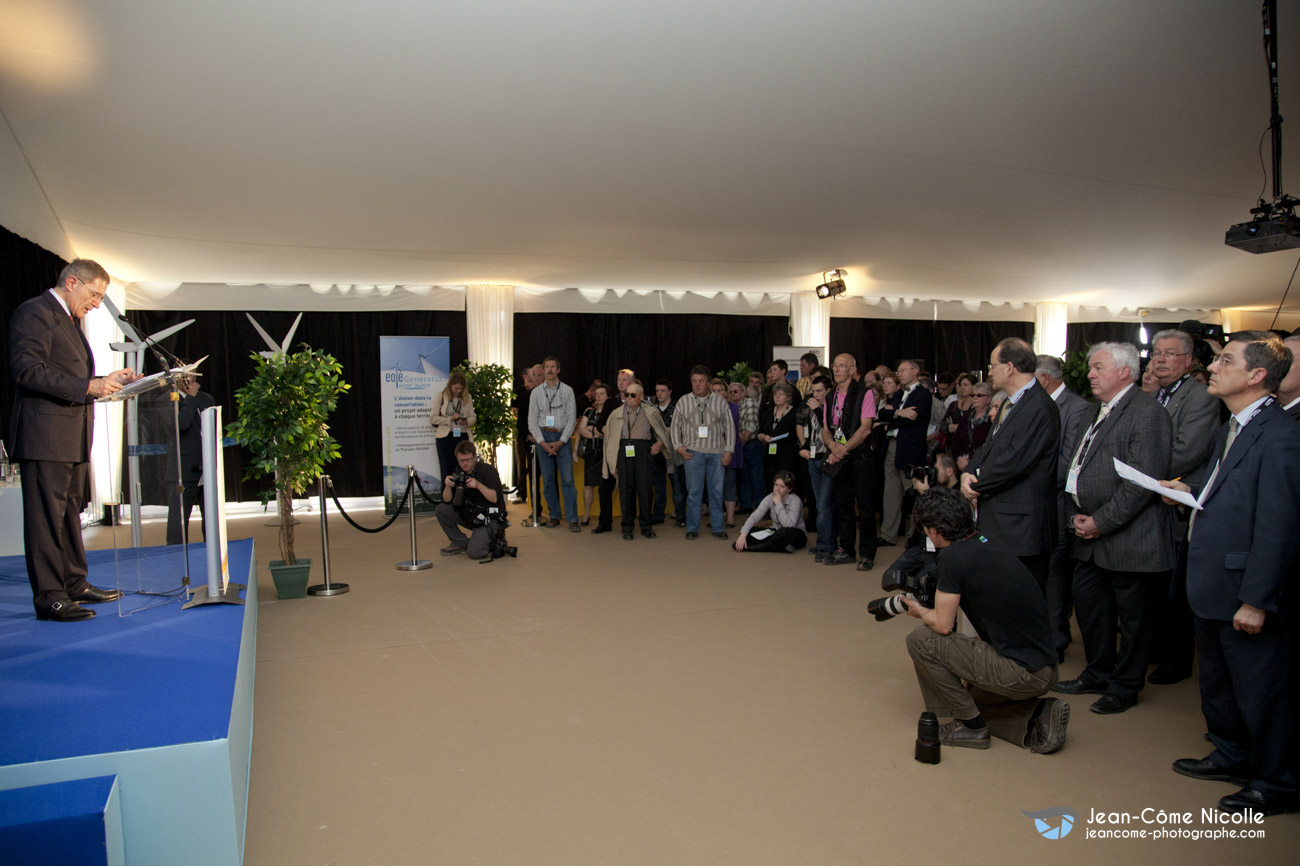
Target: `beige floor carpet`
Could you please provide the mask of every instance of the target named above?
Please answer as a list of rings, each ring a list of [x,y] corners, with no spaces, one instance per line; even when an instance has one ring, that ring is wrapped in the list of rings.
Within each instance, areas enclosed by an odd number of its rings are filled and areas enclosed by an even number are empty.
[[[1200,813],[1233,787],[1176,776],[1170,761],[1207,753],[1196,682],[1146,689],[1137,708],[1113,718],[1088,713],[1089,699],[1074,699],[1068,742],[1060,753],[1043,757],[995,740],[991,751],[945,749],[937,767],[912,759],[920,697],[902,640],[915,621],[874,622],[865,608],[879,591],[879,573],[816,565],[808,555],[738,554],[711,536],[686,542],[683,531],[661,526],[658,540],[520,527],[510,529],[520,557],[483,564],[437,554],[444,540],[432,517],[419,521],[420,556],[434,561],[432,570],[410,573],[393,568],[411,555],[405,522],[377,535],[359,534],[335,515],[331,520],[333,579],[351,584],[350,594],[278,601],[264,565],[279,554],[265,517],[233,519],[230,535],[257,539],[260,611],[246,861],[249,866],[304,864],[787,864],[932,863],[1295,863],[1300,845],[1300,814],[1266,820],[1264,839],[1087,839],[1092,812],[1133,814],[1125,830],[1155,831],[1171,825],[1141,823],[1142,810],[1194,813],[1189,830],[1210,830]],[[1064,840],[1044,840],[1021,810],[1075,809],[1081,821]],[[298,533],[299,554],[320,558],[319,517],[304,513]],[[1079,649],[1066,659],[1062,677],[1074,676],[1084,663]],[[146,543],[162,543],[160,523],[146,526]]]

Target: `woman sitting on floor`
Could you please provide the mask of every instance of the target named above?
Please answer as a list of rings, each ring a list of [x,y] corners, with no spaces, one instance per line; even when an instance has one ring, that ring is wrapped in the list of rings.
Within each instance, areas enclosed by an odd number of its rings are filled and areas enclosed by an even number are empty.
[[[807,539],[803,517],[803,506],[799,497],[793,493],[794,477],[790,471],[781,470],[776,473],[773,484],[773,492],[765,497],[747,519],[734,546],[736,551],[793,553],[806,545]],[[770,515],[772,526],[768,529],[753,531],[758,521]]]

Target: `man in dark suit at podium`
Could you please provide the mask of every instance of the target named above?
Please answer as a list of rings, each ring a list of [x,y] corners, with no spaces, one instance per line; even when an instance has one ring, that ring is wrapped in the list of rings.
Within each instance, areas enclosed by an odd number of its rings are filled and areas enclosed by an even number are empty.
[[[109,274],[96,262],[78,259],[63,268],[56,286],[19,306],[11,318],[8,339],[8,365],[16,386],[10,433],[14,458],[20,462],[24,515],[24,542],[27,568],[38,619],[68,622],[91,618],[96,614],[80,604],[112,601],[122,596],[118,590],[103,590],[90,585],[79,517],[89,496],[89,461],[92,438],[94,399],[114,393],[137,378],[129,368],[95,378],[93,355],[79,324],[86,314],[99,306],[108,288]]]

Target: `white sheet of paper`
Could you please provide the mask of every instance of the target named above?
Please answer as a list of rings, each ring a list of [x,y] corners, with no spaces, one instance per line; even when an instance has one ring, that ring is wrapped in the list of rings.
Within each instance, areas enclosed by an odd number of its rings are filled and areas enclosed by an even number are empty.
[[[1188,492],[1162,487],[1158,481],[1113,457],[1113,462],[1117,473],[1120,477],[1137,485],[1195,509],[1202,510],[1202,504]]]

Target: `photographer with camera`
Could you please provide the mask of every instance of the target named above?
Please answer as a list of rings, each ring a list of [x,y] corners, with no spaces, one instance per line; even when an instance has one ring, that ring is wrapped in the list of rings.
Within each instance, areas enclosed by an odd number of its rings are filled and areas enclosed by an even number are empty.
[[[949,746],[988,749],[991,734],[1040,754],[1055,752],[1064,744],[1070,706],[1056,698],[1042,698],[1059,678],[1045,602],[1032,574],[1008,548],[976,531],[970,508],[959,491],[937,486],[918,498],[913,517],[939,552],[933,609],[913,599],[904,600],[909,614],[924,623],[908,634],[906,641],[927,711],[953,719],[940,728],[940,743]],[[981,637],[953,633],[959,606]]]
[[[493,523],[502,524],[505,508],[499,475],[495,468],[479,460],[474,442],[464,441],[456,446],[454,452],[458,469],[445,479],[442,494],[443,502],[436,507],[435,514],[451,544],[441,550],[442,555],[449,556],[468,552],[470,559],[484,559],[491,554]],[[461,530],[460,526],[469,527],[472,531],[468,540]],[[488,512],[493,508],[497,509],[494,515]]]

